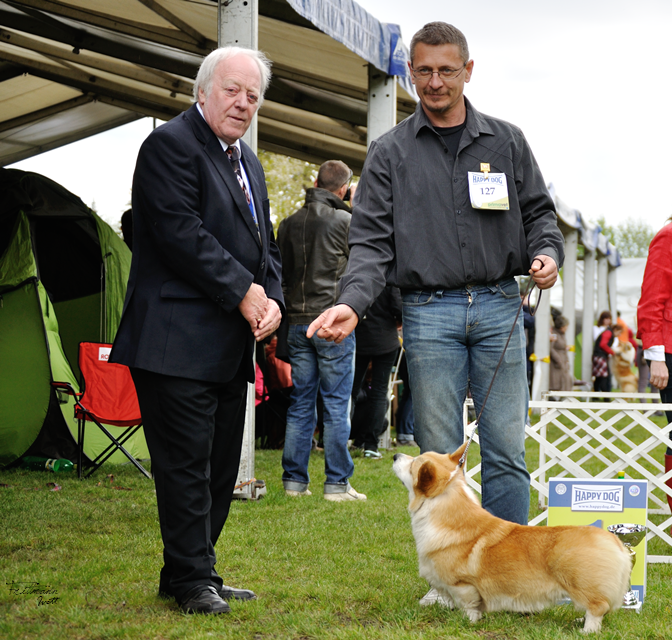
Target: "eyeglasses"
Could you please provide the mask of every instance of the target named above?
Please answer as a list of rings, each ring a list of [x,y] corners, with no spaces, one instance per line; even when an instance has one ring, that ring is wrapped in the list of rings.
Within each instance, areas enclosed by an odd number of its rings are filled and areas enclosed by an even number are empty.
[[[441,80],[445,80],[452,79],[458,76],[465,67],[467,63],[466,62],[458,69],[453,69],[446,67],[444,67],[438,70],[434,70],[427,67],[421,67],[418,69],[411,68],[414,78],[422,80],[429,80],[436,72]]]

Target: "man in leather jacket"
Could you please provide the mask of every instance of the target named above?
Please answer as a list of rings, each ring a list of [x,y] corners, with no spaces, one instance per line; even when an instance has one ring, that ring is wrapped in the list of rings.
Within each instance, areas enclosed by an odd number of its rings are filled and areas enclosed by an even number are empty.
[[[337,501],[365,500],[366,496],[355,491],[348,482],[355,469],[347,447],[350,431],[350,396],[353,384],[355,343],[354,334],[338,344],[316,337],[307,339],[306,332],[311,322],[336,302],[339,292],[339,281],[346,267],[349,254],[348,239],[351,211],[345,201],[353,171],[341,161],[329,160],[320,167],[314,188],[307,189],[304,207],[280,223],[278,231],[278,244],[283,260],[283,288],[289,326],[287,342],[294,386],[288,411],[283,460],[283,485],[289,496],[310,496],[308,466],[317,417],[317,394],[320,390],[324,404],[325,500]]]

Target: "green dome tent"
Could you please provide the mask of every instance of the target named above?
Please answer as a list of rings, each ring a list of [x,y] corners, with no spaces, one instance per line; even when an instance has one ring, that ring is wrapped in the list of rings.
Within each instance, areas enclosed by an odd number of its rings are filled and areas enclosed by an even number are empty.
[[[54,391],[49,384],[53,380],[68,381],[79,389],[78,346],[81,341],[112,342],[119,324],[131,260],[130,250],[114,231],[77,197],[58,184],[41,175],[13,169],[0,169],[0,467],[8,465],[27,454],[76,460],[77,425],[72,398]],[[91,460],[110,443],[93,425],[86,432],[85,453]],[[137,458],[149,458],[143,432],[139,430],[124,446]],[[123,454],[116,452],[110,461],[125,462]],[[123,431],[119,428],[109,427],[116,436]]]

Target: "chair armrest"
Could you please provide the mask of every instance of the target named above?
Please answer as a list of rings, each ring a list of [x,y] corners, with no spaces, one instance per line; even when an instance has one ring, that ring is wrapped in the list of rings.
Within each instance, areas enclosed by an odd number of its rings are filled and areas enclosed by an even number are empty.
[[[64,392],[78,399],[83,394],[76,391],[70,382],[53,381],[50,383],[53,388]]]

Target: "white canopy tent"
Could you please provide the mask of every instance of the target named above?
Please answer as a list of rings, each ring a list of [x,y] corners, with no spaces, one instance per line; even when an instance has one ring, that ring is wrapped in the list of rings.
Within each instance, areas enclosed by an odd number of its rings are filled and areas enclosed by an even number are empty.
[[[378,124],[382,108],[384,122],[392,112],[393,124],[414,112],[415,98],[405,62],[408,56],[398,26],[382,23],[350,0],[95,0],[0,0],[0,167],[146,116],[167,120],[190,107],[192,81],[203,57],[220,43],[259,47],[273,60],[273,81],[258,117],[258,147],[318,163],[331,158],[342,159],[358,172],[366,154],[367,138],[383,132]]]

